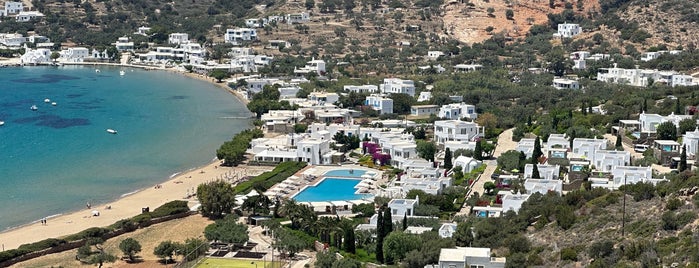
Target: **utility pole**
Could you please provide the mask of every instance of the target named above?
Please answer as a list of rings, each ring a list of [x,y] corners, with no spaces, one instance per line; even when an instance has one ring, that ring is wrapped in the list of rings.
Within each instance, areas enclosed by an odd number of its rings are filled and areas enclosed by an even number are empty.
[[[627,177],[625,173],[624,175],[624,181],[623,188],[624,186],[624,191],[622,191],[623,195],[622,215],[622,219],[621,234],[622,238],[624,237],[625,217],[625,212],[626,194],[626,179]]]

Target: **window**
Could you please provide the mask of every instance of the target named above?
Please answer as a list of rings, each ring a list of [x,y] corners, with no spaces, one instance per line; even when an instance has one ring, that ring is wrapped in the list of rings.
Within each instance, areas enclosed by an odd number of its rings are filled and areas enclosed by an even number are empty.
[[[397,209],[392,209],[392,215],[397,215]]]
[[[484,268],[484,266],[482,265],[470,265],[470,268]]]

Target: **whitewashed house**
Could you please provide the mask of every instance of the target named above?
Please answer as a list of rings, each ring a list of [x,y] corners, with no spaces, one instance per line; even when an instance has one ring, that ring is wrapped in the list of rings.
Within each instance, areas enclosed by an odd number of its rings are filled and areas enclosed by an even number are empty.
[[[315,91],[317,92],[311,92],[307,97],[308,100],[316,103],[320,105],[327,104],[325,103],[332,104],[336,102],[339,101],[339,96],[337,93],[331,92],[319,91]]]
[[[134,43],[130,41],[129,37],[119,37],[117,41],[114,44],[117,50],[120,51],[133,51],[134,49]]]
[[[428,51],[427,56],[428,59],[431,60],[436,60],[440,57],[446,55],[441,51]]]
[[[570,79],[564,78],[554,78],[553,81],[553,87],[557,89],[580,89],[580,86],[578,81]]]
[[[674,112],[667,116],[663,116],[658,114],[649,114],[642,112],[639,116],[639,121],[641,125],[641,132],[652,132],[650,133],[656,132],[657,126],[665,122],[671,122],[677,127],[679,127],[679,122],[685,119],[691,119],[694,117],[691,115],[675,115]]]
[[[453,165],[454,167],[459,166],[462,168],[462,172],[464,173],[468,173],[482,165],[482,161],[477,160],[473,158],[460,155],[453,160]]]
[[[611,171],[613,167],[618,166],[626,166],[630,165],[631,157],[631,153],[627,151],[600,150],[599,150],[594,153],[592,160],[594,166],[596,170],[600,171],[607,172]]]
[[[443,223],[440,227],[438,231],[440,237],[445,238],[451,238],[456,231],[457,227],[457,224],[455,223]]]
[[[419,198],[417,195],[415,199],[393,199],[388,203],[388,207],[390,210],[393,218],[400,217],[401,220],[405,215],[410,216],[414,216],[415,206],[419,204]]]
[[[1,13],[2,16],[8,16],[17,14],[24,10],[23,4],[24,3],[20,1],[18,2],[10,1],[6,1],[4,4],[4,8]]]
[[[693,76],[689,75],[680,74],[676,74],[672,76],[672,79],[670,84],[672,87],[679,86],[694,86],[699,85],[699,79],[695,79]]]
[[[17,48],[21,46],[25,43],[27,42],[27,38],[22,35],[23,34],[13,33],[3,33],[1,34],[0,35],[0,44],[4,45],[4,46]]]
[[[699,149],[699,128],[697,128],[693,131],[689,132],[689,131],[684,134],[682,141],[682,145],[685,146],[686,152],[688,157],[692,158],[696,157],[697,154]]]
[[[311,73],[315,73],[318,75],[324,75],[326,71],[326,64],[324,60],[319,60],[313,59],[307,63],[304,67],[298,68],[295,67],[294,72],[294,74],[299,75],[305,75]]]
[[[573,156],[582,158],[591,159],[595,154],[599,150],[607,150],[608,140],[604,139],[575,138],[573,141],[573,147],[572,152]]]
[[[422,102],[429,101],[432,97],[432,93],[429,91],[421,91],[417,99],[418,102]]]
[[[366,97],[364,104],[379,112],[379,114],[393,114],[393,100],[390,98],[384,97],[378,94],[372,94]]]
[[[565,38],[569,38],[573,37],[582,33],[582,29],[579,24],[565,23],[561,23],[563,24],[558,24],[558,30],[555,34],[554,32],[554,37]]]
[[[458,247],[456,248],[445,248],[441,249],[439,259],[438,267],[433,268],[504,268],[506,263],[506,258],[502,257],[492,257],[491,252],[489,248]]]
[[[142,27],[138,27],[136,32],[133,33],[136,34],[144,36],[148,36],[151,30],[151,27],[141,26]]]
[[[302,140],[298,142],[297,147],[297,156],[300,161],[306,162],[310,165],[330,164],[332,157],[329,140],[311,138],[307,138]]]
[[[378,86],[374,85],[359,85],[361,86],[353,85],[346,85],[342,88],[346,91],[364,94],[367,93],[375,93],[379,91]]]
[[[250,28],[236,28],[234,29],[227,29],[224,35],[224,39],[226,43],[230,43],[234,45],[240,45],[241,42],[246,41],[252,41],[257,40],[257,33],[256,29]]]
[[[501,197],[502,203],[502,209],[503,213],[509,211],[513,211],[517,214],[522,205],[530,196],[530,194],[515,194],[508,192],[507,192]]]
[[[15,18],[17,22],[28,22],[35,19],[39,19],[44,17],[45,16],[43,13],[36,11],[20,11],[16,16]]]
[[[247,90],[249,94],[248,99],[251,99],[252,94],[256,94],[262,91],[265,85],[269,85],[280,84],[280,85],[284,82],[279,79],[275,78],[248,78],[250,79],[245,79],[245,80],[247,84]]]
[[[618,68],[616,62],[612,68],[600,68],[597,75],[597,80],[602,82],[623,84],[640,87],[647,87],[651,82],[673,86],[691,86],[698,85],[699,81],[695,81],[692,77],[672,71],[663,71],[644,69],[639,69],[638,67],[631,69]]]
[[[439,118],[443,118],[451,120],[457,120],[465,118],[473,121],[473,120],[477,119],[477,114],[475,105],[473,105],[462,103],[455,103],[451,104],[448,104],[441,106],[438,115]]]
[[[87,58],[90,56],[89,49],[82,47],[72,47],[74,48],[69,48],[60,52],[61,56],[60,57],[61,61],[70,62],[83,62],[85,58]]]
[[[515,150],[520,152],[524,152],[527,158],[528,158],[532,157],[535,144],[535,139],[531,138],[522,138],[517,144]]]
[[[545,195],[549,192],[556,192],[559,196],[562,192],[562,180],[557,180],[535,179],[529,178],[524,181],[524,185],[525,189],[528,194],[541,193],[539,194]]]
[[[188,34],[186,33],[172,33],[168,35],[168,43],[171,44],[180,44],[184,43],[189,42]]]
[[[415,83],[411,80],[404,80],[397,78],[385,78],[383,84],[380,85],[380,89],[381,93],[389,94],[394,93],[400,93],[407,94],[414,98],[415,94]]]
[[[432,114],[437,114],[439,110],[439,106],[435,105],[415,105],[411,106],[411,115],[416,116],[428,116]]]
[[[605,177],[600,178],[592,177],[588,179],[590,180],[592,187],[599,187],[614,190],[626,184],[633,184],[641,182],[656,184],[666,179],[652,179],[652,167],[630,166],[614,166],[611,171],[612,179]]]
[[[251,28],[260,28],[264,27],[266,23],[266,19],[258,18],[249,18],[251,19],[246,19],[245,23],[246,27]]]
[[[310,17],[309,13],[303,12],[299,13],[291,13],[286,15],[285,17],[285,21],[289,24],[296,24],[305,23],[310,21]]]
[[[36,64],[47,63],[51,61],[51,57],[50,57],[52,53],[49,49],[35,49],[27,48],[24,53],[20,58],[20,62],[23,64]]]
[[[564,134],[550,134],[548,139],[545,145],[545,148],[549,149],[558,148],[568,149],[570,145],[569,138]]]
[[[468,122],[456,120],[443,120],[434,122],[435,130],[435,137],[438,144],[443,144],[448,141],[472,141],[478,138],[483,137],[484,133],[484,129],[476,123],[472,122]]]
[[[547,180],[558,180],[560,172],[560,165],[555,165],[537,164],[537,168],[540,175],[540,179]],[[533,164],[526,164],[524,172],[524,178],[532,178],[533,170]]]
[[[657,51],[655,52],[647,52],[643,53],[641,58],[640,59],[640,60],[645,62],[654,60],[658,58],[667,51]]]
[[[458,64],[453,67],[455,72],[460,72],[464,73],[476,71],[480,70],[484,68],[484,66],[479,64]]]

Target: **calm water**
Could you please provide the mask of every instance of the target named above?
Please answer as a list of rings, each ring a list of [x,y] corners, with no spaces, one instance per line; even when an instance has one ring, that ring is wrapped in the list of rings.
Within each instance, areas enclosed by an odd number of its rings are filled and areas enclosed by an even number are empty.
[[[101,73],[96,73],[93,67],[33,67],[0,69],[0,119],[6,123],[0,129],[0,230],[28,223],[40,218],[83,208],[87,201],[95,204],[108,202],[130,192],[166,180],[172,173],[184,171],[210,162],[215,156],[215,150],[221,143],[249,125],[248,112],[242,103],[224,90],[204,82],[167,72],[135,70],[126,69],[126,76],[120,76],[117,68],[100,67]],[[57,103],[56,107],[44,102],[45,97]],[[110,127],[119,133],[114,135],[105,132]],[[39,111],[30,111],[31,105],[37,105]]]
[[[365,195],[361,195],[355,194],[356,189],[353,188],[362,181],[357,179],[326,178],[316,186],[310,186],[306,188],[300,193],[293,197],[294,200],[301,202],[337,201],[356,200],[362,199]]]
[[[361,177],[366,171],[367,170],[357,169],[339,169],[337,170],[332,170],[325,173],[324,176],[337,177],[350,177],[361,178]]]

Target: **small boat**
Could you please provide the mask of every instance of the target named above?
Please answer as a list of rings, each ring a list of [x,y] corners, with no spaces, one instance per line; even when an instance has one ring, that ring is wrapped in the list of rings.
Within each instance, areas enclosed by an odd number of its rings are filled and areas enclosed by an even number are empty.
[[[51,100],[47,98],[43,101],[46,103],[50,103],[51,101]]]
[[[117,131],[113,129],[107,129],[106,131],[111,134],[117,134]]]
[[[0,121],[0,126],[2,126],[6,123],[4,121]]]
[[[120,72],[120,76],[124,76],[125,75],[125,71],[121,70]]]
[[[29,108],[33,111],[39,110],[37,109],[39,108],[35,105],[33,105]]]
[[[56,102],[52,102],[51,104],[52,106],[56,106],[58,104]]]
[[[96,74],[97,73],[99,73],[102,72],[98,69],[95,69]]]

